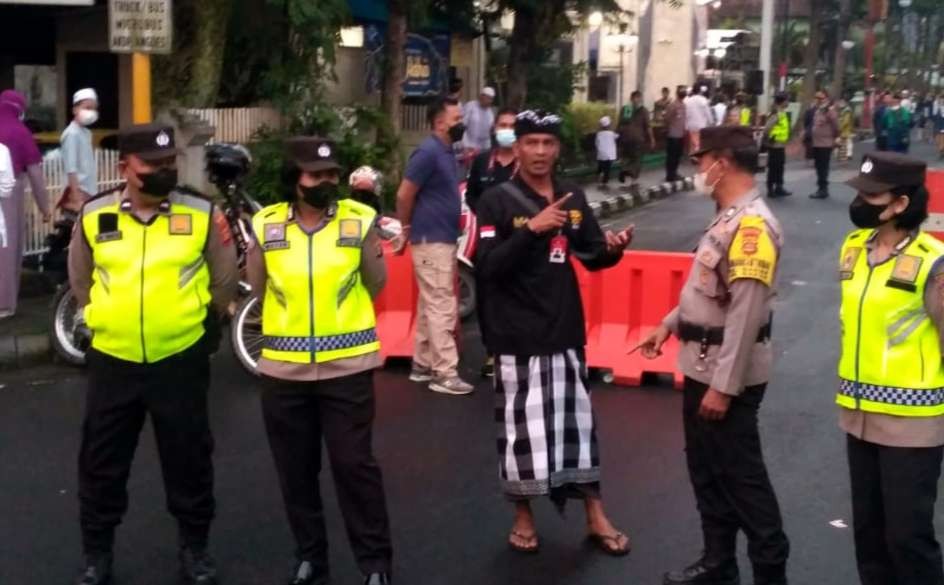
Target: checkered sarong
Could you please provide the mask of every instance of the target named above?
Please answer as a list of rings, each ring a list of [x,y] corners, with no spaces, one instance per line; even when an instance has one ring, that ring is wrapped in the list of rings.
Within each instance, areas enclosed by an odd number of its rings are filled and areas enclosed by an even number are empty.
[[[594,418],[587,386],[586,367],[582,351],[571,350],[547,356],[527,356],[499,355],[496,359],[496,420],[499,432],[497,441],[502,488],[509,497],[516,499],[547,495],[574,487],[579,493],[581,484],[597,484],[600,478],[599,458]]]

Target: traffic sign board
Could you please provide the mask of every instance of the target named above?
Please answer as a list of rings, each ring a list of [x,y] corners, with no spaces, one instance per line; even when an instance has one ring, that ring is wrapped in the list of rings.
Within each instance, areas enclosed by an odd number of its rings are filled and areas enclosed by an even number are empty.
[[[109,13],[110,51],[118,53],[148,53],[167,54],[172,51],[173,25],[171,0],[110,0]]]

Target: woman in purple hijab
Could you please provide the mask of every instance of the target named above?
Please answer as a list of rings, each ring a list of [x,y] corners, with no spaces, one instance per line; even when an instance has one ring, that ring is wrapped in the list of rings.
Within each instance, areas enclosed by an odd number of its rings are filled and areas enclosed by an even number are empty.
[[[23,95],[13,89],[0,92],[0,141],[9,151],[16,183],[11,197],[0,199],[0,204],[5,219],[7,235],[5,242],[0,242],[0,319],[12,316],[16,309],[26,234],[25,193],[26,182],[29,181],[33,196],[45,222],[51,220],[50,203],[42,172],[42,157],[30,131],[22,121],[26,111],[26,101]]]

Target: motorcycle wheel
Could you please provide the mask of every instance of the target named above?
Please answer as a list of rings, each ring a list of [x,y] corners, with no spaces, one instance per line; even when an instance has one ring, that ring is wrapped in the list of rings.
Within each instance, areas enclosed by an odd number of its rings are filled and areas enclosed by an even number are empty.
[[[247,297],[239,304],[231,321],[231,333],[230,338],[233,351],[239,361],[246,371],[257,376],[256,369],[263,345],[261,304],[256,297]]]
[[[50,330],[51,342],[57,356],[69,365],[76,366],[84,366],[86,362],[86,353],[83,345],[77,337],[76,333],[79,322],[78,316],[79,308],[71,288],[67,285],[61,285],[53,298]]]
[[[460,319],[464,321],[471,317],[476,312],[476,293],[474,270],[460,263],[459,270],[459,306],[458,310]]]

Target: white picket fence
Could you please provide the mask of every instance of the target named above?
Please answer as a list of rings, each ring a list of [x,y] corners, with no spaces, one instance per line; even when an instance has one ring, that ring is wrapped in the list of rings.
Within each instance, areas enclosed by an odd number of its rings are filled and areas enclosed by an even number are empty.
[[[25,255],[37,255],[46,252],[45,238],[52,230],[52,221],[48,224],[43,223],[41,213],[35,203],[31,188],[27,182],[25,197],[32,203],[26,206],[26,222],[27,228],[25,244]],[[51,209],[56,205],[68,183],[61,158],[57,155],[59,151],[55,151],[44,159],[42,167],[47,190],[50,198],[49,204]],[[118,156],[116,151],[95,149],[95,158],[98,171],[98,190],[102,191],[116,186],[122,182],[117,168]],[[54,213],[54,218],[59,214]]]
[[[265,107],[250,108],[191,109],[186,111],[190,114],[200,118],[216,129],[212,142],[234,142],[247,145],[251,141],[256,132],[265,127],[275,130],[280,129],[282,122],[282,118],[278,111]]]

